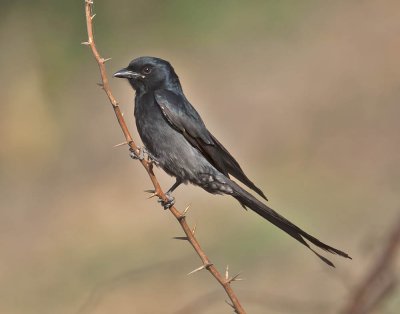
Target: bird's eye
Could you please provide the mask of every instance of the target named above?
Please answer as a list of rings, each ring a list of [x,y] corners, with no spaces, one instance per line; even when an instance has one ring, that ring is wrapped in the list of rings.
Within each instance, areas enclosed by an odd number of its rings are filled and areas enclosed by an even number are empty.
[[[147,75],[151,73],[152,69],[150,66],[144,66],[141,72],[143,72],[141,73]]]

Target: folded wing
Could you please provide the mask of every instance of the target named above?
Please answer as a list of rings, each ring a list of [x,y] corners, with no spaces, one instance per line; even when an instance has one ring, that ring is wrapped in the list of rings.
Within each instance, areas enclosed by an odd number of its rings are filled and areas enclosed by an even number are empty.
[[[265,199],[267,199],[263,192],[250,181],[243,171],[238,163],[234,158],[227,150],[207,129],[199,114],[187,100],[183,95],[179,95],[169,90],[157,90],[155,93],[155,99],[167,120],[177,131],[181,133],[190,144],[200,151],[205,158],[217,169],[226,176],[232,175],[240,181]]]

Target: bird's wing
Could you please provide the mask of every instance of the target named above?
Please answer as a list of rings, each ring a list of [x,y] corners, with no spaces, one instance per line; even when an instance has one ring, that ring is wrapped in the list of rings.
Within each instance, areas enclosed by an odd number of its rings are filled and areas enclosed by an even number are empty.
[[[154,92],[156,101],[167,120],[173,127],[185,137],[188,142],[202,153],[202,154],[214,167],[227,176],[232,175],[264,198],[267,199],[263,192],[250,181],[244,173],[239,164],[227,150],[207,129],[200,116],[190,103],[186,99],[183,95],[179,95],[169,90],[158,90]]]

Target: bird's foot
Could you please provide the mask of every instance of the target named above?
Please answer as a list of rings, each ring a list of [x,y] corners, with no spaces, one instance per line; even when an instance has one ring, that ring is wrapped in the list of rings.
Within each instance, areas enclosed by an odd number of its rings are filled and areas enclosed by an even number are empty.
[[[135,150],[131,148],[129,149],[130,153],[129,154],[132,159],[138,160],[142,161],[144,158],[144,154],[147,153],[146,149],[143,145],[143,147],[138,147],[138,151],[139,151],[138,153],[137,150]]]
[[[159,203],[165,208],[163,209],[168,209],[174,205],[175,203],[175,198],[168,192],[164,194],[166,195],[167,200],[165,201],[160,198],[158,199],[158,203]],[[157,195],[155,191],[156,190],[151,189],[150,190],[146,190],[143,192],[149,193],[151,194],[149,198],[151,198]]]
[[[161,199],[158,200],[159,203],[163,206],[165,210],[170,208],[171,207],[175,204],[175,198],[168,193],[165,194],[165,195],[167,199],[166,201],[165,201]]]
[[[133,159],[142,161],[145,157],[146,154],[147,156],[147,160],[150,164],[154,164],[158,167],[159,163],[154,156],[150,153],[148,151],[145,146],[141,146],[143,147],[138,147],[138,149],[137,150],[129,149],[130,151],[130,157]],[[138,150],[139,152],[136,151]]]

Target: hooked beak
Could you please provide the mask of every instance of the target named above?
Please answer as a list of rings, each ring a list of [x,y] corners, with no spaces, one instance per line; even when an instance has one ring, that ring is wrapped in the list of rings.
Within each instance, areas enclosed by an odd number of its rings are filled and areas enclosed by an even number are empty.
[[[128,68],[124,68],[120,70],[113,74],[114,77],[120,78],[133,79],[141,77],[143,77],[144,76],[140,74],[127,69]]]

